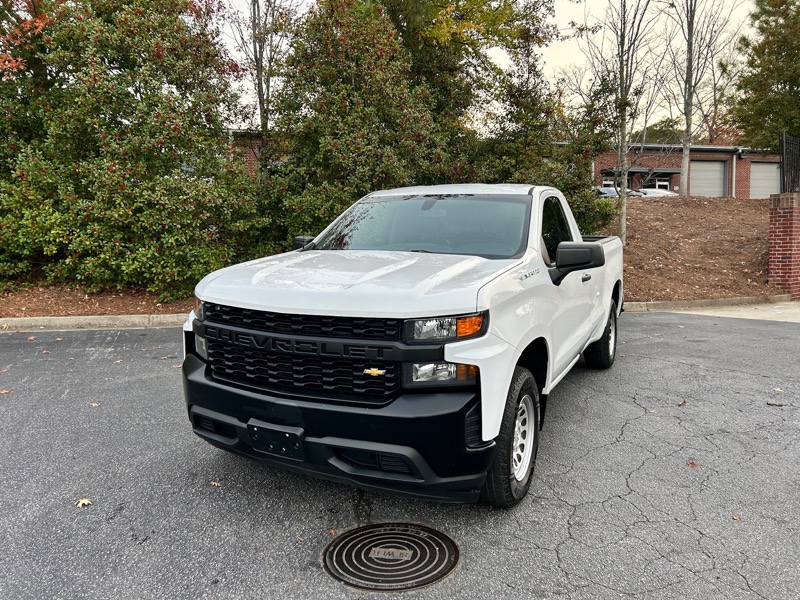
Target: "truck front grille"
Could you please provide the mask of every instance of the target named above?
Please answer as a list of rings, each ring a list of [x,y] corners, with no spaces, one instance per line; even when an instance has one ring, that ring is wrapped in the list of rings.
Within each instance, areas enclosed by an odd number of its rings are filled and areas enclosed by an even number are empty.
[[[208,360],[213,377],[270,391],[288,393],[334,400],[374,403],[379,404],[385,402],[400,389],[400,363],[364,359],[336,358],[272,352],[228,344],[224,342],[208,340]],[[377,375],[364,374],[366,369],[375,372],[385,371]]]
[[[256,331],[283,334],[293,334],[305,336],[371,340],[396,341],[400,339],[401,321],[397,319],[362,318],[277,313],[229,306],[212,303],[205,303],[206,319],[211,322],[245,328]]]

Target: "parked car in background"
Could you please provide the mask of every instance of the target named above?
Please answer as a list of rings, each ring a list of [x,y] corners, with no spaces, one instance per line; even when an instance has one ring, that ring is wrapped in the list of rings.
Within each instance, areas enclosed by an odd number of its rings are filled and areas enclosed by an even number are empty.
[[[678,196],[678,194],[674,192],[668,190],[656,188],[642,188],[638,190],[643,196]]]
[[[597,187],[596,192],[598,197],[615,198],[619,197],[618,189],[613,187]],[[627,189],[627,197],[639,197],[644,195],[638,191]]]

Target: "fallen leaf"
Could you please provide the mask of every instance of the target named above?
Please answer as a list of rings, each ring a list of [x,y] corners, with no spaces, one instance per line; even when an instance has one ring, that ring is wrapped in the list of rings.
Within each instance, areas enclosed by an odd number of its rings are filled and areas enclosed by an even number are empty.
[[[49,354],[50,352],[49,350],[43,349],[42,352],[42,354]]]
[[[742,518],[741,515],[737,514],[732,514],[731,516],[732,520],[737,521],[741,521]]]
[[[34,336],[30,336],[26,338],[28,342],[29,341],[35,341],[36,337]]]
[[[113,364],[118,364],[123,362],[123,360],[121,359],[113,362],[115,363]]]
[[[90,405],[88,406],[93,407],[99,407],[100,405],[100,404],[96,402],[92,402],[88,404]]]
[[[180,368],[183,366],[180,364],[176,364],[172,365],[172,368]]]
[[[697,462],[693,459],[690,459],[687,463],[688,466],[694,468],[698,467],[699,466]]]
[[[336,530],[334,529],[329,529],[328,533],[330,534],[328,535],[334,535],[336,534]]]
[[[783,392],[783,389],[779,387],[774,388],[775,393],[776,392],[781,393]]]
[[[305,538],[302,536],[298,536],[297,540],[301,542],[305,541]]]
[[[217,481],[211,481],[210,484],[215,487],[220,487],[222,486],[221,482]]]
[[[59,337],[55,338],[55,341],[63,341],[63,339],[64,338]]]
[[[75,502],[75,506],[78,508],[83,508],[89,506],[93,504],[92,500],[88,498],[82,498]]]
[[[688,401],[686,399],[682,399],[678,404],[679,408],[680,407],[687,405]]]
[[[0,390],[0,395],[8,394],[12,393],[13,390],[9,390],[3,389],[5,390]]]

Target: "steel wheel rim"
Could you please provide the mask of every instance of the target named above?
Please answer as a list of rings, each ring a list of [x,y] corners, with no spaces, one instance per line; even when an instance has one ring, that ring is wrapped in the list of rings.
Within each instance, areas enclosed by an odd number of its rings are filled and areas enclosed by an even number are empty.
[[[609,328],[610,330],[609,335],[608,348],[609,356],[613,357],[615,353],[616,341],[616,324],[613,313],[609,317]]]
[[[524,480],[530,469],[533,450],[534,437],[533,420],[534,416],[533,401],[530,395],[526,394],[521,399],[517,410],[512,447],[511,474],[518,481]]]

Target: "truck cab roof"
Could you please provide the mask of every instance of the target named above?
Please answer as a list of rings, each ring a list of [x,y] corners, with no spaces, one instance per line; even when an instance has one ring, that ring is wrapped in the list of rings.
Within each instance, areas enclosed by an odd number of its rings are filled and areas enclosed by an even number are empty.
[[[421,186],[416,186],[377,191],[369,194],[368,198],[411,195],[480,195],[484,196],[491,195],[526,195],[531,196],[538,187],[544,190],[544,186],[536,186],[528,184],[516,184],[504,183],[502,184],[452,184]]]

